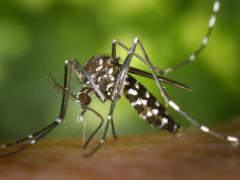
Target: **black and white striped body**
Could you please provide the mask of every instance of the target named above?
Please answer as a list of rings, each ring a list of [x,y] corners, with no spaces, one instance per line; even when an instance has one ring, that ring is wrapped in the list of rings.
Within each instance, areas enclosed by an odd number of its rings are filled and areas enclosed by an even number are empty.
[[[154,127],[159,127],[157,128],[168,130],[169,132],[176,133],[179,127],[179,126],[168,114],[166,110],[162,104],[139,82],[135,78],[128,74],[125,80],[124,85],[122,92],[119,96],[125,96],[140,116],[142,118],[148,122],[148,123]],[[116,80],[120,71],[120,67],[115,65],[111,57],[107,56],[99,56],[93,58],[86,64],[84,68],[88,73],[94,82],[103,93],[107,100],[112,101],[113,92],[115,80]],[[83,82],[84,82],[85,86],[91,88],[91,86],[87,80],[80,77]]]
[[[126,77],[126,82],[129,82],[125,85],[124,90],[124,94],[125,96],[140,116],[150,124],[155,127],[168,130],[169,132],[176,133],[179,128],[179,126],[168,114],[164,106],[157,100],[155,96],[148,91],[144,86],[133,77],[129,74],[127,78]]]

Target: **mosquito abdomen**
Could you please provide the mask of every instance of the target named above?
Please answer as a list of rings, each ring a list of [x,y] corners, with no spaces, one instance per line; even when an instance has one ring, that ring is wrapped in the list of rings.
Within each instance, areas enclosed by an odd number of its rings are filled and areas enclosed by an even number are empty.
[[[145,120],[151,125],[158,128],[167,130],[172,133],[176,133],[179,128],[179,125],[168,115],[166,110],[164,106],[157,100],[155,96],[148,91],[144,86],[133,77],[130,74],[126,79],[124,90],[124,94],[125,96],[140,116],[141,117]]]

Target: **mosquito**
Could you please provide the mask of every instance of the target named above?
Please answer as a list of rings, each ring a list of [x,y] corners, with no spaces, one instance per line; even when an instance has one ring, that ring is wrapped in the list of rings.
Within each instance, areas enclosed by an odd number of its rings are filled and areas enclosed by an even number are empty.
[[[20,145],[17,150],[11,151],[0,155],[5,156],[11,155],[23,150],[31,145],[35,144],[39,140],[45,136],[64,121],[66,113],[69,97],[73,98],[75,101],[81,105],[82,110],[80,114],[80,119],[84,118],[84,114],[89,111],[95,114],[99,120],[99,125],[87,139],[83,146],[85,148],[87,147],[97,132],[101,129],[104,124],[104,119],[102,115],[94,109],[90,107],[92,95],[95,95],[103,103],[107,101],[111,103],[102,136],[96,146],[89,152],[84,155],[89,156],[93,154],[105,143],[107,134],[110,126],[112,130],[113,138],[117,139],[113,118],[113,114],[118,100],[124,96],[138,113],[142,119],[148,122],[151,126],[162,129],[174,134],[178,132],[180,126],[168,113],[168,108],[170,107],[203,132],[224,140],[233,144],[239,144],[239,138],[234,136],[227,136],[212,130],[201,124],[181,109],[179,105],[172,100],[162,85],[167,84],[188,90],[192,90],[189,87],[179,82],[163,77],[173,71],[196,60],[197,56],[200,54],[207,44],[212,31],[215,26],[216,20],[220,7],[220,0],[216,0],[213,5],[212,13],[209,21],[207,33],[203,38],[199,48],[184,61],[178,65],[165,69],[160,69],[153,65],[140,39],[136,37],[133,42],[130,48],[125,45],[121,42],[117,40],[112,41],[111,55],[101,55],[92,57],[83,67],[76,59],[65,60],[64,71],[64,78],[63,85],[59,84],[50,74],[49,79],[53,84],[62,94],[62,101],[59,115],[52,123],[37,132],[15,142],[1,145],[2,148],[8,148],[16,145]],[[157,86],[166,106],[165,106],[142,84],[133,77],[132,74],[141,76],[155,80]],[[71,93],[71,83],[73,73],[77,76],[83,87],[76,93]],[[141,61],[149,68],[150,72],[144,71],[130,66],[134,56],[136,60]],[[127,51],[127,55],[121,64],[120,59],[117,55],[117,46]],[[135,52],[138,46],[143,54],[143,57]]]

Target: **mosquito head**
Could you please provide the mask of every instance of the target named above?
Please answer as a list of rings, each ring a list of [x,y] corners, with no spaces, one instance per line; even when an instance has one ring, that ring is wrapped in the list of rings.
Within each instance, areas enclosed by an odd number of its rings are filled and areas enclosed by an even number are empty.
[[[75,100],[81,104],[81,105],[85,105],[86,106],[90,104],[91,102],[91,98],[88,94],[83,92],[79,92],[78,94],[77,92],[77,100]]]

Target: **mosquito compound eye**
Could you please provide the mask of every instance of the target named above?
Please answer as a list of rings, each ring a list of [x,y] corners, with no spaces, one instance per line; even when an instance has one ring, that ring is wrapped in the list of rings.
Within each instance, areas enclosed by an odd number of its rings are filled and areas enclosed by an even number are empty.
[[[91,97],[86,93],[83,93],[81,92],[77,94],[77,102],[78,102],[83,105],[89,105],[91,101]]]

